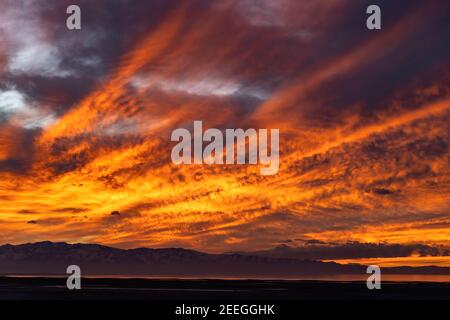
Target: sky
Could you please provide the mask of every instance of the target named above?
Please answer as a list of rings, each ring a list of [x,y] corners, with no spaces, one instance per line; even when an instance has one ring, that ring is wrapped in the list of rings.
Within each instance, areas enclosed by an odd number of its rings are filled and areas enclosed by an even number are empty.
[[[341,259],[411,257],[416,265],[417,256],[447,262],[450,251],[450,47],[449,2],[444,0],[376,1],[382,11],[382,30],[367,30],[365,9],[374,1],[320,0],[126,1],[0,0],[0,244],[51,241],[97,243],[123,248],[148,247],[186,247],[208,252],[255,251],[292,249],[303,258],[305,252],[317,259]],[[262,176],[257,165],[174,165],[171,160],[171,132],[178,127],[192,129],[193,120],[203,120],[203,128],[264,128],[280,130],[280,171],[274,176]],[[66,29],[66,6],[77,3],[82,11],[82,30]]]

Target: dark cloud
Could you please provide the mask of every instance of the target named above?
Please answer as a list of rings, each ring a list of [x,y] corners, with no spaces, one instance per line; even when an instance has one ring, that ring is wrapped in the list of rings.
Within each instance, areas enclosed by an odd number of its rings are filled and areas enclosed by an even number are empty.
[[[66,28],[66,8],[74,2],[65,0],[61,1],[14,1],[6,0],[4,11],[0,18],[5,23],[0,25],[0,40],[5,48],[5,55],[0,57],[1,65],[4,69],[0,78],[0,89],[12,88],[25,96],[32,110],[41,111],[55,118],[62,116],[80,101],[118,67],[121,58],[135,42],[139,40],[164,18],[165,14],[171,9],[171,5],[165,1],[90,1],[82,0],[77,2],[82,11],[82,31],[71,31]],[[0,170],[19,172],[26,171],[33,157],[12,157],[0,161]],[[59,173],[75,169],[80,161],[71,159],[64,163],[55,165],[55,170]],[[0,127],[11,117],[0,110]]]
[[[374,188],[374,189],[370,191],[372,192],[379,195],[388,195],[393,194],[396,192],[385,188]]]
[[[423,256],[446,256],[450,255],[450,250],[440,247],[436,247],[420,244],[400,244],[378,243],[365,243],[353,242],[337,245],[324,244],[313,240],[313,242],[309,242],[307,246],[299,247],[294,247],[285,245],[281,245],[271,250],[256,252],[252,252],[252,254],[271,257],[319,260],[346,259],[369,258],[405,257],[414,255]]]
[[[21,175],[26,174],[31,168],[34,162],[35,154],[34,140],[41,131],[38,129],[23,129],[16,127],[9,126],[1,127],[0,125],[0,146],[7,150],[7,157],[0,160],[0,172],[5,171],[15,173]],[[9,146],[5,147],[1,146],[3,140],[9,140],[5,143]]]
[[[52,210],[52,212],[69,213],[80,213],[88,211],[88,209],[84,208],[66,207],[64,208],[57,208]]]
[[[34,214],[39,213],[33,210],[25,209],[22,210],[21,210],[17,213],[24,214]]]

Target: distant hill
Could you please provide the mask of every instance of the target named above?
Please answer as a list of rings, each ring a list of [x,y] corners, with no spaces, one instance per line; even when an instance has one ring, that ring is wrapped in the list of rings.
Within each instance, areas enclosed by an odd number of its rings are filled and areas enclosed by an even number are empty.
[[[210,254],[179,248],[155,249],[141,248],[124,250],[95,244],[75,244],[43,242],[29,244],[0,246],[0,274],[53,275],[64,274],[68,265],[75,264],[81,267],[83,275],[136,275],[178,277],[258,277],[283,278],[301,276],[349,274],[365,274],[366,267],[361,265],[342,265],[331,262],[327,263],[323,262],[285,258],[276,258],[242,254]],[[413,268],[407,267],[384,268],[383,272],[389,273],[422,274],[450,274],[450,268],[428,267]]]

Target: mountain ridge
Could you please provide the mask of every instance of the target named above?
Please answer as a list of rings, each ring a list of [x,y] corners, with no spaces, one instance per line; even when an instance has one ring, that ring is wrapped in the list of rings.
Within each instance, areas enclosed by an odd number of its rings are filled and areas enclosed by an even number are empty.
[[[212,254],[183,248],[146,248],[122,249],[96,244],[91,244],[42,241],[43,242],[21,244],[17,245],[7,244],[0,246],[0,274],[7,275],[15,274],[28,275],[38,274],[43,275],[60,275],[65,274],[67,266],[74,264],[79,265],[84,275],[131,275],[177,277],[260,277],[283,278],[318,275],[366,274],[366,266],[356,264],[344,265],[333,262],[326,262],[285,258],[264,257],[249,254],[231,253]],[[450,274],[450,268],[431,267],[407,267],[383,268],[383,272],[398,274]]]

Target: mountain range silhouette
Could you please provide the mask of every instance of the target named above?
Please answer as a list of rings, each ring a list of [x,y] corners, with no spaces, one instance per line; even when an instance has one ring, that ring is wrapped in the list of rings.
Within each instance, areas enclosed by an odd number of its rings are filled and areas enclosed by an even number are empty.
[[[130,275],[176,277],[244,277],[248,278],[267,277],[278,279],[297,277],[321,275],[366,274],[366,266],[354,264],[350,265],[344,265],[332,262],[326,262],[288,258],[277,258],[257,255],[233,253],[211,254],[180,248],[171,248],[153,249],[147,248],[121,249],[95,244],[79,244],[57,243],[47,241],[41,242],[16,245],[7,244],[0,246],[0,275],[65,275],[68,265],[79,265],[83,275]],[[450,268],[443,267],[428,266],[426,267],[401,267],[383,268],[381,272],[389,274],[433,274],[450,275]]]

